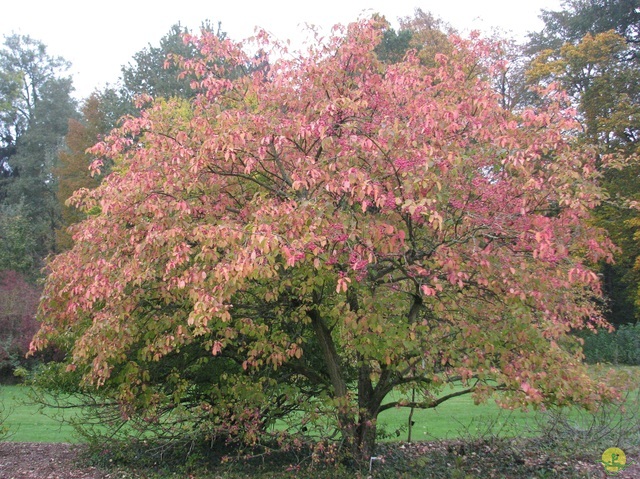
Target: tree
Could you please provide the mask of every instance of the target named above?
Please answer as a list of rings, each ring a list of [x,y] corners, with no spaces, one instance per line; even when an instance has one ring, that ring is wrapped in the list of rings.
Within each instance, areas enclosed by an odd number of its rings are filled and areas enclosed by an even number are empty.
[[[491,86],[490,42],[452,39],[450,56],[437,55],[429,67],[411,53],[395,65],[381,63],[375,53],[384,31],[376,22],[359,22],[292,59],[281,56],[269,68],[230,78],[228,72],[260,60],[244,54],[243,46],[210,34],[190,39],[206,58],[185,60],[182,66],[198,78],[193,85],[203,91],[191,102],[179,99],[154,101],[93,149],[101,161],[114,161],[113,171],[97,189],[78,192],[73,200],[89,217],[74,228],[74,247],[51,261],[40,310],[41,328],[31,347],[35,351],[53,343],[69,349],[67,373],[83,377],[84,384],[119,402],[123,417],[142,417],[156,424],[180,410],[211,440],[221,436],[255,442],[268,435],[276,417],[307,435],[331,419],[357,463],[367,462],[375,447],[377,414],[389,408],[408,406],[430,408],[460,394],[472,394],[479,403],[498,391],[497,401],[504,406],[594,404],[612,393],[589,379],[568,330],[605,324],[594,300],[600,295],[598,279],[588,266],[612,255],[604,232],[588,223],[591,209],[601,201],[594,151],[574,141],[577,126],[563,106],[563,93],[548,88],[543,106],[517,114],[504,109]],[[463,390],[453,391],[448,386],[460,383]]]
[[[149,95],[160,98],[182,97],[187,98],[195,96],[195,92],[190,88],[191,79],[182,77],[180,69],[172,58],[194,58],[200,54],[192,45],[184,42],[183,36],[190,32],[176,23],[160,40],[158,46],[149,45],[135,54],[130,62],[122,68],[122,73],[118,87],[107,87],[103,91],[93,93],[85,102],[82,108],[82,119],[70,118],[69,125],[64,147],[59,153],[60,163],[54,173],[59,182],[56,195],[61,209],[61,223],[56,230],[56,248],[67,249],[71,243],[71,237],[65,229],[85,216],[75,208],[64,204],[74,191],[82,187],[93,188],[99,183],[99,178],[91,176],[89,172],[90,157],[85,151],[118,124],[121,118],[136,114],[134,100],[137,95]],[[225,38],[226,34],[222,32],[219,23],[216,30],[210,23],[206,22],[201,25],[202,30],[214,33],[220,38]]]
[[[638,112],[637,100],[639,93],[636,83],[640,74],[636,64],[620,60],[629,52],[624,38],[610,31],[594,35],[588,34],[577,44],[566,43],[557,51],[549,49],[539,53],[532,63],[528,74],[530,82],[551,81],[561,81],[564,88],[572,95],[580,109],[588,140],[595,144],[601,143],[608,151],[620,148],[633,150],[640,136],[636,123]]]
[[[374,16],[375,20],[380,22],[384,25],[382,38],[376,50],[379,60],[386,63],[395,63],[400,62],[410,49],[414,49],[417,56],[423,63],[433,66],[435,54],[448,54],[452,48],[447,33],[453,33],[452,28],[430,13],[426,13],[420,9],[416,9],[412,17],[408,16],[400,19],[400,28],[397,33],[388,23],[384,17]]]
[[[114,127],[121,118],[127,115],[137,115],[139,111],[135,107],[135,98],[140,95],[150,95],[155,98],[193,98],[196,93],[190,86],[193,78],[184,77],[181,70],[172,58],[195,58],[201,54],[191,45],[183,41],[184,36],[191,33],[188,29],[176,23],[160,40],[158,46],[150,45],[134,54],[131,62],[121,68],[121,76],[117,85],[105,88],[102,92],[97,94],[102,104],[101,109],[107,114],[106,118],[110,120],[110,127]],[[209,22],[203,22],[199,31],[212,33],[222,39],[226,37],[226,33],[221,30],[220,24],[215,27]]]
[[[170,60],[173,55],[185,58],[192,58],[200,53],[190,44],[184,42],[183,36],[191,32],[177,24],[171,27],[168,33],[161,38],[158,46],[151,45],[135,54],[131,62],[122,68],[122,80],[123,90],[131,100],[141,94],[147,94],[156,97],[171,97],[175,96],[184,98],[194,96],[194,92],[190,87],[190,79],[181,77],[181,71],[177,65]],[[222,38],[226,37],[218,25],[216,32],[210,23],[204,23],[201,28],[205,31],[210,31]]]
[[[637,45],[640,41],[640,2],[636,0],[563,0],[561,4],[563,9],[559,11],[542,10],[541,17],[545,25],[543,31],[530,33],[529,50],[535,52],[547,49],[557,50],[566,43],[577,44],[587,35],[612,31],[625,38],[628,43]]]
[[[4,47],[0,52],[0,91],[2,95],[0,104],[2,107],[0,119],[2,131],[3,148],[14,146],[19,137],[30,127],[34,120],[37,105],[47,94],[42,90],[53,81],[57,81],[61,72],[69,68],[69,64],[63,58],[49,56],[44,44],[27,36],[14,34],[5,38]]]
[[[602,143],[608,150],[620,148],[633,151],[638,140],[637,119],[640,94],[638,87],[638,45],[640,41],[640,3],[636,0],[567,0],[563,2],[565,10],[557,12],[543,11],[544,30],[530,35],[528,50],[537,54],[528,76],[534,81],[545,80],[558,80],[572,93],[583,117],[589,140],[594,143]]]
[[[400,32],[411,31],[411,36],[409,46],[417,50],[417,57],[424,63],[430,66],[435,66],[435,62],[436,54],[449,54],[452,48],[448,35],[449,34],[455,33],[451,26],[445,23],[431,14],[418,8],[412,17],[408,16],[400,19]]]
[[[0,379],[5,380],[11,376],[16,367],[25,362],[25,355],[29,348],[29,343],[39,326],[35,318],[40,292],[37,287],[29,283],[19,274],[13,271],[0,271]]]
[[[59,224],[59,209],[55,198],[56,184],[52,171],[57,162],[57,154],[67,130],[68,119],[75,116],[75,103],[71,97],[72,87],[71,79],[61,75],[68,67],[68,63],[59,57],[52,57],[47,53],[45,45],[27,36],[13,35],[5,38],[4,48],[0,52],[0,130],[2,134],[0,141],[1,162],[0,187],[0,199],[4,219],[14,218],[20,231],[26,231],[22,222],[26,221],[32,238],[26,239],[25,244],[36,243],[36,252],[23,260],[31,262],[33,271],[24,273],[33,278],[42,265],[43,258],[54,250],[54,233]],[[0,252],[0,256],[12,256],[12,251]]]
[[[532,35],[529,50],[538,53],[528,72],[528,82],[546,84],[557,80],[571,94],[583,127],[582,140],[599,148],[601,154],[620,153],[629,160],[624,168],[602,168],[604,175],[604,185],[610,199],[597,209],[597,222],[608,230],[610,236],[619,247],[614,264],[606,264],[601,266],[608,305],[607,319],[612,323],[619,324],[636,321],[640,314],[636,305],[640,272],[633,269],[640,252],[634,237],[638,215],[637,210],[628,206],[640,198],[637,181],[638,165],[634,157],[638,152],[640,133],[638,128],[640,116],[640,65],[638,61],[638,20],[640,16],[640,6],[637,1],[619,0],[613,1],[582,0],[563,3],[565,11],[544,13],[545,30]]]
[[[63,141],[68,129],[69,119],[76,116],[75,103],[71,97],[71,80],[51,81],[41,89],[43,96],[35,108],[34,117],[29,127],[16,141],[16,153],[13,157],[14,171],[11,181],[7,186],[5,203],[11,205],[20,204],[24,206],[25,215],[35,226],[36,242],[39,246],[39,257],[42,259],[55,250],[55,232],[60,226],[60,210],[56,197],[57,179],[53,173],[58,163],[58,155],[63,146]]]
[[[0,207],[0,271],[12,271],[34,280],[34,275],[41,265],[37,240],[38,236],[34,223],[28,219],[26,210],[23,204],[9,206],[5,205]]]
[[[74,119],[69,120],[68,132],[65,138],[65,148],[59,152],[59,166],[54,170],[54,174],[58,179],[58,185],[56,196],[61,208],[61,225],[56,232],[56,248],[58,252],[70,247],[72,242],[69,234],[66,230],[67,227],[80,221],[84,216],[78,209],[65,203],[75,191],[81,188],[95,188],[99,183],[99,177],[90,175],[89,167],[93,158],[86,151],[108,132],[111,126],[106,114],[102,109],[101,98],[96,94],[89,97],[85,102],[82,109],[82,121]]]

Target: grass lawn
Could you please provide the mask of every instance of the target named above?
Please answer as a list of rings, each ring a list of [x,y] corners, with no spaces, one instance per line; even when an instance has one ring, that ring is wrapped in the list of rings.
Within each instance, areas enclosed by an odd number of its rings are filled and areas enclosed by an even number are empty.
[[[476,438],[491,435],[498,435],[503,437],[526,436],[534,435],[540,416],[537,412],[510,411],[499,408],[492,399],[482,405],[475,405],[470,395],[465,395],[447,401],[436,408],[427,410],[415,410],[413,416],[412,441],[464,438]],[[9,429],[10,435],[5,440],[20,442],[80,442],[74,430],[68,423],[61,423],[57,418],[74,414],[72,410],[62,411],[51,408],[43,408],[30,402],[28,387],[19,385],[11,386],[0,385],[0,418],[4,418],[3,426]],[[398,408],[385,411],[379,417],[379,430],[386,434],[382,441],[407,441],[409,408]],[[590,372],[595,377],[601,377],[611,371],[610,367],[591,367]],[[628,375],[640,373],[640,368],[625,368],[617,367],[616,371]]]
[[[72,442],[79,442],[74,430],[69,424],[60,422],[56,418],[65,413],[68,415],[73,414],[69,411],[61,411],[51,408],[43,408],[32,403],[29,398],[29,388],[21,385],[0,385],[0,404],[3,412],[0,416],[4,418],[3,424],[9,431],[9,436],[6,440],[17,442],[45,442],[49,443]]]
[[[389,409],[379,416],[379,427],[388,434],[379,444],[377,454],[386,460],[378,464],[373,477],[388,478],[395,477],[423,479],[502,477],[507,479],[559,477],[574,479],[589,477],[600,477],[602,452],[613,445],[622,447],[632,462],[640,456],[640,393],[635,389],[624,413],[613,408],[606,417],[585,414],[575,409],[569,410],[570,421],[564,423],[556,419],[550,423],[553,427],[539,428],[543,418],[536,412],[508,411],[498,408],[493,401],[476,407],[470,396],[455,397],[434,409],[414,411],[412,436],[413,444],[402,444],[396,441],[407,441],[408,408]],[[105,467],[122,478],[170,479],[177,477],[192,477],[196,479],[236,479],[247,477],[266,479],[325,479],[339,477],[354,477],[339,464],[335,466],[321,465],[306,468],[308,457],[276,456],[265,461],[259,457],[250,462],[245,459],[221,464],[204,460],[189,461],[182,456],[161,462],[154,457],[141,464],[140,450],[115,445],[93,456],[96,461],[92,466]],[[0,386],[0,418],[13,435],[3,441],[36,442],[80,442],[69,425],[57,422],[58,410],[42,409],[29,402],[29,388],[22,386]],[[637,386],[640,368],[619,368],[615,370],[622,375],[625,383]],[[589,368],[592,376],[612,379],[611,368]],[[288,470],[289,465],[301,462],[301,469]],[[515,438],[502,441],[498,436]],[[450,443],[439,439],[455,439]]]
[[[493,401],[478,406],[474,405],[470,396],[462,396],[447,401],[435,409],[414,411],[413,418],[412,440],[428,440],[464,437],[469,434],[478,435],[492,431],[501,435],[509,436],[521,434],[535,423],[535,414],[518,411],[506,411],[497,407]],[[0,386],[0,402],[4,409],[4,426],[9,429],[10,435],[6,440],[18,442],[79,442],[74,430],[68,423],[62,423],[56,419],[62,415],[67,417],[74,412],[41,407],[30,402],[28,386]],[[409,408],[398,408],[385,411],[379,417],[379,428],[387,434],[386,440],[406,440]]]
[[[492,399],[483,404],[475,405],[470,394],[450,399],[436,408],[425,410],[414,410],[413,417],[412,440],[418,441],[425,440],[451,439],[471,436],[475,437],[492,434],[506,437],[520,435],[530,435],[539,417],[536,412],[510,411],[498,407]],[[410,408],[399,408],[385,411],[379,415],[379,428],[383,429],[389,436],[386,440],[407,440]]]

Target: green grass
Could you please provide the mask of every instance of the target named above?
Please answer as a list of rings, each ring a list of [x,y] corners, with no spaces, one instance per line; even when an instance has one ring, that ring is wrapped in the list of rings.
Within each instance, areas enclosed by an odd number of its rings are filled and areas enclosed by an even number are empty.
[[[594,416],[570,408],[568,422],[551,419],[547,426],[541,428],[541,416],[535,412],[507,411],[499,408],[492,400],[477,407],[470,396],[456,397],[433,409],[414,411],[413,444],[382,443],[379,450],[386,462],[379,464],[374,477],[461,478],[500,477],[506,478],[585,477],[574,472],[575,464],[597,464],[604,449],[617,445],[636,456],[640,442],[640,393],[635,388],[624,413],[612,409],[606,423],[594,422]],[[244,477],[271,479],[355,477],[338,466],[303,467],[300,471],[285,471],[288,465],[298,461],[275,456],[272,462],[233,461],[228,464],[212,465],[196,453],[193,461],[182,456],[176,461],[140,463],[139,449],[132,449],[128,443],[116,445],[106,455],[102,448],[92,456],[96,466],[115,467],[109,470],[122,479],[146,478],[151,479],[166,479],[187,476],[200,479],[237,479]],[[0,386],[0,417],[13,434],[8,440],[31,442],[79,442],[70,425],[61,425],[55,418],[59,412],[52,408],[42,409],[29,401],[28,386]],[[386,410],[379,418],[379,427],[387,432],[386,441],[407,441],[408,408]],[[589,373],[594,377],[611,380],[614,385],[639,384],[640,367],[616,367],[612,376],[610,366],[592,366]],[[452,443],[419,443],[420,440],[463,439]],[[518,436],[518,439],[503,440],[497,437]],[[459,454],[462,444],[466,453]]]
[[[414,410],[413,417],[412,440],[418,441],[425,440],[451,439],[470,436],[475,437],[481,437],[488,434],[493,434],[506,437],[527,434],[534,428],[537,416],[535,412],[511,411],[499,408],[491,398],[487,403],[475,405],[470,395],[454,397],[435,408],[426,410]],[[384,430],[388,435],[388,440],[407,440],[409,408],[398,408],[385,411],[379,415],[379,428]]]
[[[0,385],[0,403],[4,412],[3,417],[5,417],[3,424],[9,431],[9,435],[6,440],[17,442],[77,443],[78,439],[73,428],[67,423],[63,423],[56,418],[66,414],[67,418],[72,413],[68,411],[62,411],[52,408],[42,408],[31,401],[29,397],[29,388],[21,385]]]
[[[414,410],[412,436],[412,440],[426,440],[455,438],[470,434],[480,435],[491,430],[506,435],[519,434],[535,421],[534,414],[517,411],[505,411],[496,406],[493,401],[476,406],[469,395],[451,399],[433,410]],[[58,420],[61,415],[69,417],[72,412],[40,407],[30,401],[28,386],[0,386],[0,402],[4,407],[6,418],[3,425],[11,431],[7,440],[19,442],[78,442],[79,440],[71,426]],[[379,427],[388,434],[387,440],[406,440],[409,408],[398,408],[385,411],[379,417]]]
[[[498,435],[504,437],[535,435],[536,425],[540,417],[536,412],[510,411],[499,408],[491,398],[486,404],[475,405],[470,395],[452,398],[434,409],[422,410],[415,410],[413,416],[412,441],[464,438],[480,438],[490,435]],[[9,429],[10,436],[4,440],[24,442],[81,442],[72,426],[57,419],[62,415],[68,418],[73,414],[72,410],[61,411],[53,408],[42,408],[29,400],[29,387],[20,385],[14,386],[0,385],[0,417],[5,417],[3,426]],[[385,411],[379,417],[379,429],[387,434],[383,440],[392,441],[398,440],[406,441],[408,432],[407,427],[409,408],[398,408]],[[594,377],[600,377],[611,369],[607,366],[593,366],[589,369]],[[640,374],[640,367],[616,367],[617,371],[626,375]]]

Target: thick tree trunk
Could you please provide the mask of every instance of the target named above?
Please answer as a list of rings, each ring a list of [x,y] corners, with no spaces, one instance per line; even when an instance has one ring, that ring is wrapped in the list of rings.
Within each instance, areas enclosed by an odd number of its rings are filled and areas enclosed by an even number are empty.
[[[316,338],[321,349],[327,370],[333,389],[333,397],[339,400],[344,398],[344,403],[339,404],[339,410],[337,414],[338,424],[352,459],[357,467],[365,467],[375,452],[377,427],[376,425],[377,417],[382,401],[390,389],[390,376],[388,372],[383,372],[375,388],[373,386],[370,367],[362,360],[359,368],[357,398],[358,411],[354,414],[347,384],[345,380],[339,355],[332,337],[331,332],[317,310],[312,309],[308,313]],[[350,306],[353,311],[358,309],[357,298],[350,296]]]
[[[358,466],[363,467],[367,465],[371,457],[375,455],[376,437],[377,433],[376,414],[368,411],[359,416],[359,420],[355,430],[355,436],[352,441],[351,452],[353,458]]]
[[[349,391],[341,370],[340,360],[330,331],[317,311],[313,310],[308,313],[325,362],[325,365],[333,387],[333,396],[337,399],[345,399],[344,404],[340,404],[339,408],[345,408],[338,411],[338,423],[346,445],[350,452],[352,458],[358,467],[363,466],[367,463],[374,451],[376,436],[376,420],[379,403],[376,399],[369,375],[369,367],[361,366],[358,381],[358,413],[354,415],[349,405]]]
[[[362,464],[368,462],[370,457],[374,454],[376,438],[376,421],[378,412],[379,404],[376,400],[375,392],[371,380],[371,370],[367,364],[362,364],[359,369],[358,384],[358,403],[359,411],[357,424],[355,428],[355,435],[353,439],[352,454],[357,463]]]

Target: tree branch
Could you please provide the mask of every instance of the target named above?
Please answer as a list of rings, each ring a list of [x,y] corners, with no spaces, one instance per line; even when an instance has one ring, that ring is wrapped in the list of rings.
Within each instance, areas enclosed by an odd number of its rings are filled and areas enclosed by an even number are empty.
[[[408,401],[396,401],[382,405],[379,410],[379,412],[398,407],[411,407],[421,409],[435,408],[442,403],[450,399],[472,393],[477,388],[473,387],[454,392],[431,401],[416,402]]]

